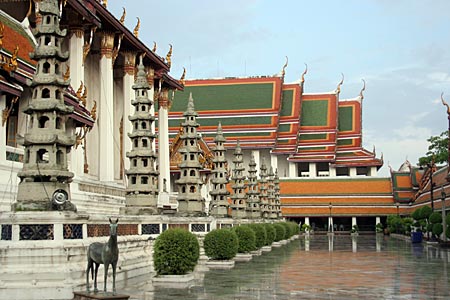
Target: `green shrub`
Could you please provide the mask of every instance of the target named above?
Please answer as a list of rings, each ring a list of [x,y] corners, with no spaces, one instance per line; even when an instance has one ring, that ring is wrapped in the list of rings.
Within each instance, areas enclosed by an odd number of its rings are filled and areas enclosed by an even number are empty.
[[[420,208],[420,213],[421,219],[428,219],[432,212],[432,211],[431,207],[427,206],[424,206]]]
[[[256,237],[255,233],[249,226],[245,225],[240,225],[242,226],[233,227],[233,230],[236,234],[238,238],[238,253],[248,253],[248,252],[256,250]]]
[[[358,224],[357,226],[356,224],[352,226],[351,233],[358,233],[359,231],[359,229]]]
[[[249,226],[255,233],[255,245],[258,250],[266,244],[267,235],[265,227],[263,224],[250,224]]]
[[[285,231],[284,237],[282,239],[286,240],[290,238],[291,237],[290,232],[290,227],[288,223],[286,222],[279,222],[281,223],[277,223],[284,227]]]
[[[273,225],[276,231],[275,240],[273,241],[278,242],[284,239],[285,235],[285,227],[278,223],[273,224]]]
[[[273,225],[274,224],[270,224],[266,223],[267,224],[264,224],[266,231],[267,237],[265,245],[268,246],[272,244],[275,240],[276,236],[276,231]]]
[[[305,223],[303,225],[302,223],[301,230],[303,232],[310,232],[311,230],[311,226]]]
[[[292,235],[298,235],[300,232],[300,228],[299,224],[298,224],[295,222],[288,222],[291,224],[292,230]]]
[[[239,245],[238,238],[236,234],[233,230],[227,229],[215,229],[210,232],[205,236],[204,243],[205,254],[211,259],[216,260],[228,260],[233,258],[237,254]]]
[[[429,217],[429,222],[433,224],[442,223],[442,216],[440,212],[433,212]]]
[[[412,218],[417,221],[421,219],[422,215],[421,217],[421,212],[419,207],[418,209],[414,210],[414,211],[411,215]]]
[[[382,233],[384,230],[383,224],[381,223],[377,223],[376,226],[376,232],[378,233]]]
[[[435,223],[434,225],[433,223],[432,232],[433,234],[439,237],[443,232],[443,225],[440,223]]]
[[[182,275],[194,270],[199,257],[199,244],[195,235],[183,229],[169,229],[160,234],[154,244],[154,252],[153,257],[155,269],[158,275]]]

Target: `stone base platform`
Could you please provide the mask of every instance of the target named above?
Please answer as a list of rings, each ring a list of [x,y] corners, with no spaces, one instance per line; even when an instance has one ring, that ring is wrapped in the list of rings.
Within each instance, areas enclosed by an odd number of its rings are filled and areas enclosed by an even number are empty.
[[[221,261],[215,260],[210,260],[206,262],[206,266],[211,269],[230,269],[234,268],[235,264],[235,261],[233,260],[225,260]]]
[[[272,249],[272,247],[270,246],[264,246],[261,248],[262,252],[270,252]]]
[[[193,272],[188,274],[182,275],[158,275],[152,278],[153,286],[155,287],[176,288],[184,289],[190,287],[194,281],[195,279]]]
[[[79,291],[81,292],[73,292],[74,296],[73,300],[92,300],[90,299],[99,300],[127,300],[131,297],[129,295],[119,294],[113,295],[113,293],[111,292],[96,292],[98,293],[90,292],[83,292]]]
[[[252,254],[248,253],[239,253],[232,259],[236,262],[246,262],[250,261],[253,257]]]

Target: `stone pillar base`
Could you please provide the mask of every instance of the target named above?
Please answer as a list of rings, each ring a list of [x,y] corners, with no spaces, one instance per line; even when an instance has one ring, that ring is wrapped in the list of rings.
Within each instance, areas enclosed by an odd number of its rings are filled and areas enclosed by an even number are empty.
[[[147,195],[141,194],[127,194],[126,197],[126,207],[120,209],[120,214],[137,215],[151,215],[158,214],[157,203],[157,195],[151,194]]]
[[[229,216],[228,215],[228,211],[227,207],[219,206],[220,207],[216,207],[212,208],[212,209],[209,214],[212,216],[221,218]]]
[[[17,202],[13,204],[12,209],[14,211],[40,211],[63,210],[67,210],[76,211],[76,206],[70,202],[70,186],[68,183],[52,182],[33,182],[23,181],[18,185]],[[66,194],[66,199],[56,199],[58,202],[53,201],[53,194],[58,190],[63,190]]]
[[[92,299],[101,300],[108,300],[112,299],[117,300],[128,300],[130,296],[129,295],[119,294],[113,295],[113,293],[109,292],[96,292],[98,293],[90,292],[91,293],[85,292],[73,292],[74,296],[73,300],[88,300]]]

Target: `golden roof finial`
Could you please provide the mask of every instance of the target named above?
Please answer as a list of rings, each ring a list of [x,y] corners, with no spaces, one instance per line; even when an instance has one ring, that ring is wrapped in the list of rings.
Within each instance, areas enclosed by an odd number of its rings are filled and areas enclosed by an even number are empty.
[[[305,62],[305,69],[301,76],[301,83],[303,84],[305,80],[304,76],[307,74],[308,68],[307,64]]]
[[[335,92],[337,93],[335,94],[339,94],[341,90],[341,85],[343,84],[344,80],[344,74],[342,73],[341,72],[342,78],[337,87]]]
[[[87,96],[88,92],[86,84],[84,87],[84,92],[80,99],[82,104],[86,107],[87,101]]]
[[[32,12],[32,6],[33,0],[30,0],[29,3],[29,8],[28,10],[25,18],[31,17],[30,16]]]
[[[186,70],[183,66],[183,72],[181,77],[179,81],[180,81],[180,82],[184,87],[185,83],[185,80]]]
[[[156,53],[157,48],[157,44],[154,40],[153,44],[154,42],[152,51],[155,53]]]
[[[140,19],[141,18],[137,17],[138,22],[137,23],[135,28],[134,28],[133,32],[135,36],[136,37],[138,38],[140,26]]]
[[[447,107],[447,113],[449,117],[450,115],[450,108],[449,106],[445,101],[443,97],[443,93],[444,94],[442,91],[441,96],[441,100],[443,105]]]
[[[83,81],[81,81],[81,83],[76,93],[77,98],[80,100],[81,100],[82,94],[82,93],[84,86]]]
[[[288,58],[286,55],[286,61],[283,67],[282,66],[281,75],[283,78],[285,75],[285,71],[288,65]]]
[[[70,67],[68,64],[66,67],[66,71],[63,76],[64,81],[68,81],[70,77]]]
[[[363,92],[364,92],[366,87],[366,83],[364,79],[362,79],[363,83],[363,87],[360,92],[359,95],[359,96],[361,100],[365,98],[364,97]]]
[[[106,9],[107,8],[108,2],[107,0],[103,0],[103,5]]]
[[[90,112],[92,119],[93,117],[94,122],[96,121],[96,117],[97,103],[95,100],[93,100],[94,104]]]
[[[170,46],[169,52],[167,53],[166,58],[167,63],[170,69],[171,65],[171,59],[173,48],[171,44],[169,44]]]
[[[123,13],[120,19],[120,22],[123,26],[124,24],[124,23],[126,15],[126,10],[124,6],[123,8]]]

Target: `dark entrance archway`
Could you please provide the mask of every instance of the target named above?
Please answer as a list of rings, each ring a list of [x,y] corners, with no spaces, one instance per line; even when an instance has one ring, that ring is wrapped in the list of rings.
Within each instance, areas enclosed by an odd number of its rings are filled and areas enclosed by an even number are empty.
[[[368,231],[375,232],[376,221],[376,217],[357,217],[357,224],[360,231]]]
[[[310,217],[309,220],[311,228],[315,231],[328,231],[328,217]]]
[[[333,221],[335,225],[335,231],[350,231],[352,227],[352,217],[333,217]]]

